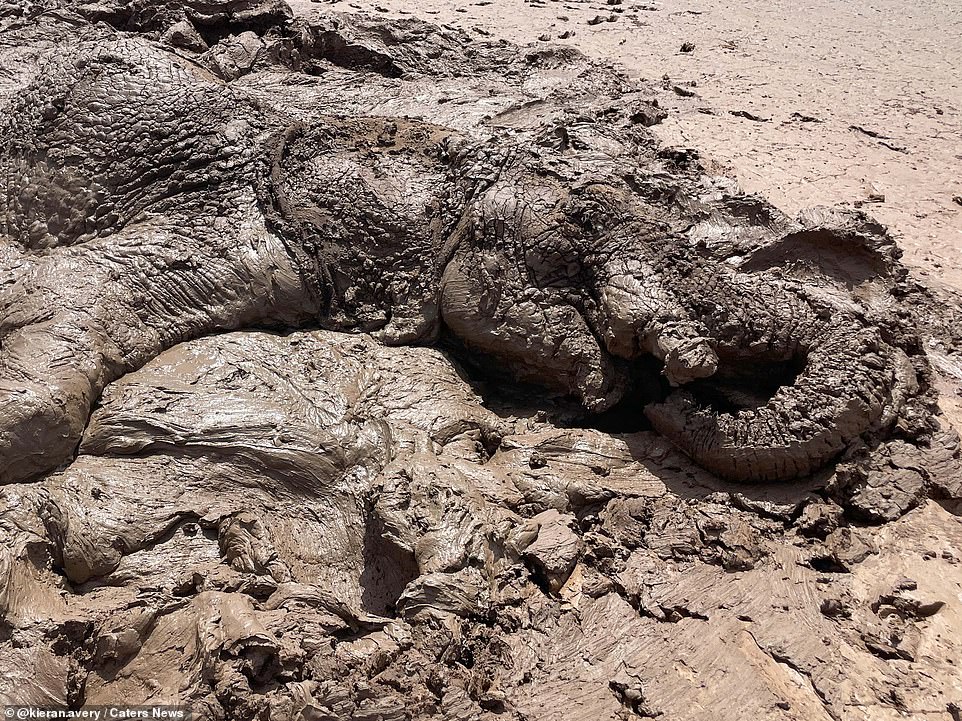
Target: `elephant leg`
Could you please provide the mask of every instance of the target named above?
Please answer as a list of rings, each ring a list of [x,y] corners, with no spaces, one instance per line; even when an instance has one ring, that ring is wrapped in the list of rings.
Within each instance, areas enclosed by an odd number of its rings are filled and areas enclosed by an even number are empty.
[[[108,238],[59,250],[39,259],[0,295],[0,482],[19,481],[55,467],[70,458],[85,428],[92,405],[108,382],[136,368],[175,343],[218,329],[254,323],[295,323],[314,313],[307,293],[281,242],[265,231],[254,232],[238,223],[215,236],[187,235],[192,224],[199,234],[204,221],[195,219],[165,224],[137,223]]]
[[[495,253],[464,249],[446,266],[441,283],[442,318],[447,327],[470,349],[494,356],[519,379],[570,393],[580,398],[586,407],[599,412],[613,406],[625,391],[625,378],[613,359],[600,345],[576,306],[552,296],[551,289],[524,288],[516,269]]]
[[[707,328],[688,313],[656,267],[646,262],[640,257],[627,257],[603,266],[599,275],[602,279],[597,292],[599,310],[595,324],[610,353],[630,360],[644,354],[653,355],[664,363],[664,375],[673,387],[713,375],[719,365]]]

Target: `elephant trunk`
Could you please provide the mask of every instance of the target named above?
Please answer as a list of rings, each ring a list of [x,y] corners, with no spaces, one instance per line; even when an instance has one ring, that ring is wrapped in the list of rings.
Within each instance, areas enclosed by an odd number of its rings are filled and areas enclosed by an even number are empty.
[[[891,422],[916,379],[905,353],[884,344],[874,330],[861,327],[851,318],[841,318],[824,324],[803,346],[804,366],[792,384],[780,387],[765,405],[731,412],[718,412],[699,404],[692,393],[682,390],[672,393],[665,402],[647,406],[645,413],[656,430],[670,439],[701,466],[725,479],[742,482],[778,481],[807,476],[835,459],[861,434]]]

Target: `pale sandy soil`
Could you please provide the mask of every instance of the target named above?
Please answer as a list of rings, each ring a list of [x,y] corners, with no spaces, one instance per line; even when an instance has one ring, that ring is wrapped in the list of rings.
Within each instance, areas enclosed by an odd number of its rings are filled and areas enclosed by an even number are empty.
[[[654,79],[668,75],[672,85],[695,82],[696,99],[683,99],[668,90],[663,98],[673,114],[657,131],[667,143],[693,146],[732,168],[745,189],[761,192],[789,214],[812,204],[863,204],[874,195],[884,196],[884,202],[868,202],[864,207],[896,233],[906,252],[905,260],[930,283],[943,281],[962,290],[962,206],[952,199],[962,195],[962,8],[957,0],[742,0],[622,0],[621,4],[606,6],[606,1],[474,0],[354,0],[324,5],[414,15],[468,29],[477,28],[517,42],[531,42],[546,36],[623,67],[630,75]],[[733,116],[731,111],[746,111],[766,121]],[[851,127],[857,126],[886,137],[874,138]],[[685,41],[696,45],[691,53],[679,52]],[[588,25],[598,15],[615,21]],[[575,31],[574,37],[558,39],[566,31]]]

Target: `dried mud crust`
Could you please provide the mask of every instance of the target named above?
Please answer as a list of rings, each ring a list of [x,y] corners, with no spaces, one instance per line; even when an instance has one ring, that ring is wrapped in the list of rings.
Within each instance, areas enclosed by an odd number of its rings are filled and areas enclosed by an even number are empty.
[[[6,121],[3,275],[5,383],[49,382],[38,370],[52,359],[63,430],[41,413],[13,429],[37,444],[59,437],[61,468],[0,488],[0,702],[75,707],[115,703],[184,703],[202,718],[315,719],[952,718],[962,703],[960,457],[958,437],[938,414],[928,348],[942,371],[958,358],[958,342],[940,321],[954,312],[907,278],[887,232],[865,216],[822,208],[791,219],[705,170],[694,151],[659,148],[644,128],[657,114],[645,90],[567,50],[480,42],[418,21],[386,22],[360,16],[294,16],[278,3],[132,4],[33,7],[3,16],[2,98],[24,111]],[[112,136],[110,123],[141,112],[154,124],[151,144],[133,130]],[[56,51],[77,31],[94,61],[64,63]],[[80,137],[130,161],[68,145]],[[284,331],[210,332],[255,324]],[[288,331],[313,321],[327,330]]]
[[[923,450],[899,441],[875,450],[884,460],[854,494],[847,486],[859,466],[844,463],[833,476],[787,485],[735,486],[706,474],[654,432],[611,434],[524,417],[527,401],[513,415],[492,413],[453,360],[435,349],[384,347],[371,338],[322,331],[282,335],[244,331],[181,344],[108,388],[71,466],[38,482],[3,487],[3,702],[24,704],[187,703],[203,718],[633,718],[884,718],[910,712],[937,719],[960,692],[955,662],[959,649],[960,523],[940,505],[924,499],[923,471],[958,479],[958,449],[949,435]],[[878,526],[858,522],[867,511],[890,520]]]

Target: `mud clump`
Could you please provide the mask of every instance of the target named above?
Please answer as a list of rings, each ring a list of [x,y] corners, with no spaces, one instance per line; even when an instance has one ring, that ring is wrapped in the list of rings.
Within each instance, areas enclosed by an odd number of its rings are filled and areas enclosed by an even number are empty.
[[[300,11],[275,3],[48,3],[0,21],[0,170],[0,305],[0,703],[76,709],[111,704],[183,704],[203,719],[859,718],[957,708],[962,540],[960,442],[939,413],[927,346],[943,315],[936,294],[912,283],[886,230],[864,214],[823,208],[792,218],[708,171],[694,150],[660,147],[648,129],[665,118],[654,91],[561,46],[521,48],[410,20]],[[941,334],[946,359],[960,350]]]

